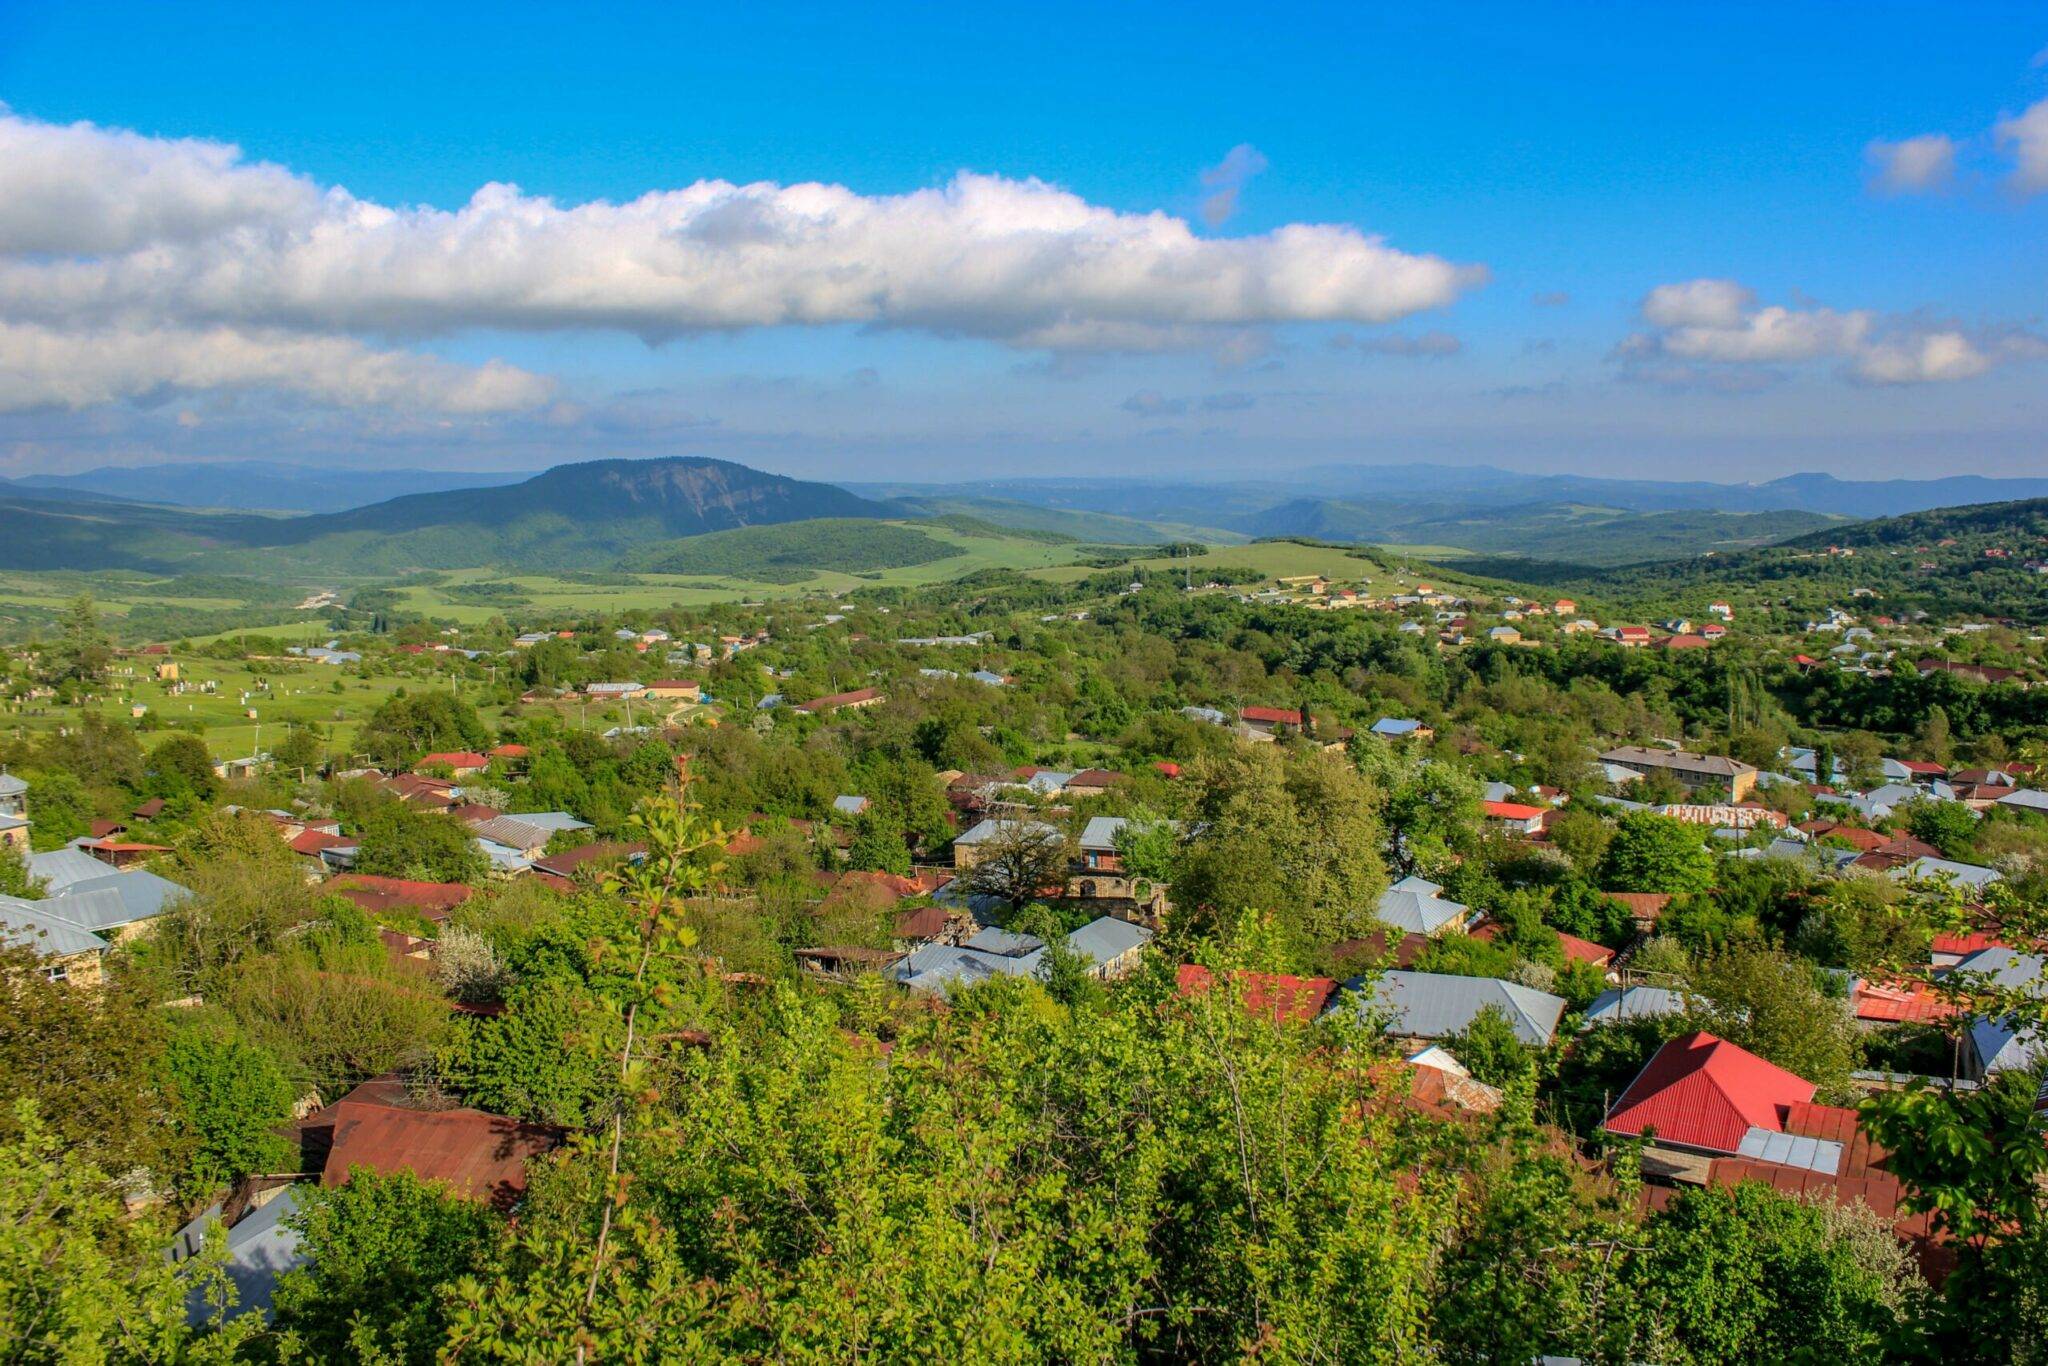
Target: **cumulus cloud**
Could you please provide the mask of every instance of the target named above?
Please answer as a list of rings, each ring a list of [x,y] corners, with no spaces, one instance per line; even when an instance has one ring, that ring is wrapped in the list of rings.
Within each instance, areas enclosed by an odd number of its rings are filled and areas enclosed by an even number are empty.
[[[1655,287],[1643,300],[1639,313],[1652,330],[1634,334],[1615,349],[1628,378],[1706,388],[1711,367],[1772,367],[1824,359],[1840,360],[1847,377],[1860,382],[1886,385],[1942,382],[1973,378],[2006,361],[2033,358],[2041,355],[2043,343],[2027,333],[1976,334],[1914,316],[1889,316],[1876,311],[1758,306],[1753,291],[1733,280],[1703,279]],[[1742,385],[1711,381],[1724,392],[1742,392]]]
[[[153,327],[77,332],[0,321],[0,412],[52,408],[72,409],[183,392],[258,389],[277,391],[322,404],[411,408],[449,414],[479,416],[533,409],[553,396],[553,381],[497,362],[473,368],[410,353],[374,350],[351,338],[226,328],[184,329]]]
[[[2012,155],[2015,165],[2008,182],[2016,191],[2029,195],[2048,191],[2048,99],[2042,99],[2016,116],[2000,120],[1995,126],[1994,135],[2000,146]]]
[[[1211,227],[1219,226],[1236,214],[1243,186],[1270,167],[1267,158],[1250,144],[1239,144],[1231,149],[1217,165],[1205,168],[1201,175],[1201,183],[1209,192],[1202,201],[1201,212],[1204,221]]]
[[[1866,159],[1872,166],[1871,188],[1883,193],[1902,195],[1931,193],[1945,189],[1953,182],[1957,145],[1948,135],[1931,133],[1896,141],[1872,140],[1866,147]]]
[[[1660,327],[1728,327],[1738,324],[1744,311],[1754,299],[1753,292],[1735,281],[1722,279],[1697,279],[1693,281],[1656,286],[1644,299],[1640,311],[1645,321]]]
[[[227,144],[152,138],[88,125],[57,126],[0,113],[0,321],[102,335],[150,328],[425,338],[465,330],[619,329],[653,341],[697,331],[834,324],[905,328],[1051,350],[1231,349],[1266,325],[1308,321],[1387,322],[1448,304],[1486,278],[1484,268],[1400,250],[1350,225],[1296,224],[1242,239],[1205,240],[1175,216],[1104,209],[1047,182],[962,173],[938,188],[873,197],[836,185],[702,182],[625,201],[563,205],[504,184],[485,185],[460,209],[382,205],[244,156]],[[1264,160],[1244,147],[1215,169],[1240,185]]]

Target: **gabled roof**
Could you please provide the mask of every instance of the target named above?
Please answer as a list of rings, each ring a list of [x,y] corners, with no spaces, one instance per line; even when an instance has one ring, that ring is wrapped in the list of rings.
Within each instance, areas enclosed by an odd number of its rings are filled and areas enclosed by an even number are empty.
[[[426,1180],[445,1182],[460,1195],[509,1210],[524,1193],[527,1182],[526,1162],[553,1149],[562,1141],[562,1131],[472,1109],[426,1111],[403,1108],[352,1093],[312,1118],[331,1126],[331,1143],[322,1176],[324,1185],[345,1184],[358,1166],[382,1173],[408,1169]]]
[[[425,754],[419,761],[419,766],[434,764],[444,764],[452,768],[482,768],[487,766],[488,758],[481,753],[473,751],[445,751]]]
[[[954,844],[972,846],[986,842],[1021,825],[1037,833],[1039,838],[1047,842],[1056,841],[1064,837],[1056,827],[1042,822],[987,818],[956,837]]]
[[[1589,1005],[1584,1016],[1584,1027],[1588,1028],[1633,1019],[1684,1014],[1688,1008],[1687,998],[1681,992],[1666,988],[1644,985],[1635,985],[1622,988],[1611,988],[1600,993]]]
[[[46,895],[56,895],[75,883],[105,876],[110,870],[108,865],[75,847],[67,846],[57,849],[27,853],[26,861],[30,875],[45,884]]]
[[[1302,723],[1302,712],[1298,709],[1279,708],[1260,706],[1246,706],[1241,709],[1240,716],[1243,721],[1271,724],[1285,724],[1299,727]]]
[[[1365,978],[1353,978],[1345,984],[1355,1009],[1363,1011],[1378,1003],[1392,1010],[1389,1034],[1407,1037],[1437,1038],[1462,1031],[1489,1006],[1504,1016],[1522,1042],[1539,1047],[1549,1044],[1566,1003],[1561,997],[1500,979],[1396,970],[1384,973],[1376,984]]]
[[[1616,1102],[1603,1126],[1612,1132],[1638,1136],[1651,1129],[1663,1144],[1736,1155],[1753,1128],[1782,1133],[1790,1106],[1812,1101],[1815,1085],[1717,1036],[1701,1032],[1666,1042]]]
[[[2048,1041],[2010,1017],[1978,1017],[1971,1019],[1970,1036],[1979,1062],[1986,1073],[2028,1068],[2048,1050]],[[2038,995],[2046,958],[2001,947],[1981,949],[1956,964],[1952,971],[1983,974],[1991,985],[2005,989],[2031,987]]]
[[[101,933],[162,915],[174,902],[188,894],[186,889],[155,874],[140,870],[120,872],[90,859],[96,874],[49,886],[54,895],[33,903],[39,914],[58,917],[91,932]],[[31,856],[31,873],[42,878],[33,861],[41,856]]]
[[[1470,908],[1439,896],[1440,888],[1421,879],[1409,878],[1396,884],[1380,897],[1375,909],[1376,918],[1392,928],[1407,933],[1430,935],[1451,924],[1463,922],[1470,915]]]
[[[1069,933],[1066,939],[1067,949],[1092,964],[1108,963],[1143,946],[1153,938],[1152,932],[1139,925],[1105,915]]]
[[[61,957],[87,952],[104,951],[108,946],[107,941],[87,927],[52,912],[50,902],[36,902],[0,895],[0,944],[31,947],[44,957]]]

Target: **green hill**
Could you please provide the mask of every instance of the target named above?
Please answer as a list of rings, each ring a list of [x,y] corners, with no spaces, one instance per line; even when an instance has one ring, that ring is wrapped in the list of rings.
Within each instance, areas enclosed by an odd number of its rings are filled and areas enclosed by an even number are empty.
[[[634,572],[731,577],[766,583],[797,583],[823,571],[855,574],[920,565],[960,555],[960,547],[909,525],[850,519],[820,519],[772,526],[741,528],[640,547],[625,556],[624,568]]]
[[[1635,511],[1607,506],[1562,502],[1536,502],[1506,507],[1477,506],[1460,502],[1369,503],[1339,499],[1299,499],[1273,507],[1243,523],[1246,529],[1268,536],[1304,536],[1341,541],[1457,547],[1471,552],[1598,565],[1617,565],[1750,548],[1840,523],[1841,519],[1804,511],[1727,512],[1707,510]]]
[[[1510,559],[1459,562],[1459,567],[1519,581],[1576,589],[1623,602],[1682,605],[1707,593],[1743,593],[1808,612],[1845,602],[1862,589],[1893,615],[1917,610],[1940,616],[2007,617],[2030,623],[2048,622],[2048,574],[2030,566],[2048,562],[2048,498],[1920,512],[1836,526],[1766,547],[1668,562],[1605,568]]]

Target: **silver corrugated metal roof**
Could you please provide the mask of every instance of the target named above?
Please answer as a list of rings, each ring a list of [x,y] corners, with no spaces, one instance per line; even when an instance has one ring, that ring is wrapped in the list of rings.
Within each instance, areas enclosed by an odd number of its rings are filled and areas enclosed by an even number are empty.
[[[0,897],[0,942],[32,948],[44,956],[55,957],[94,951],[103,951],[109,946],[104,939],[87,927],[57,915],[48,909],[49,903],[37,903],[9,897]]]
[[[74,882],[101,877],[111,871],[109,865],[74,847],[67,846],[58,849],[28,853],[26,860],[30,875],[45,884],[47,895],[57,894]]]
[[[1377,904],[1375,914],[1380,921],[1405,933],[1431,935],[1444,926],[1463,921],[1470,913],[1470,909],[1462,904],[1441,898],[1433,891],[1409,890],[1397,886],[1384,893]]]
[[[1377,1003],[1389,1007],[1394,1015],[1388,1029],[1395,1035],[1435,1038],[1463,1031],[1482,1010],[1491,1007],[1500,1012],[1523,1042],[1539,1047],[1549,1044],[1566,1004],[1563,998],[1499,979],[1389,970],[1375,984],[1361,977],[1346,983],[1351,1008],[1362,1011]]]
[[[1150,931],[1129,922],[1104,916],[1070,933],[1066,941],[1066,948],[1093,963],[1107,963],[1149,942],[1152,936]]]

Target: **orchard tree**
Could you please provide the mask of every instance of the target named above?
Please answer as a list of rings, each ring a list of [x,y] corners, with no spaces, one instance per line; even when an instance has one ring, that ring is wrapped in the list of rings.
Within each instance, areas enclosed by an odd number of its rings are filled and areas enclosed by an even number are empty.
[[[967,889],[977,894],[996,897],[1017,908],[1056,888],[1063,891],[1074,850],[1071,839],[1057,827],[1031,819],[997,818],[990,836],[978,846],[973,864],[962,877]]]
[[[299,1234],[306,1263],[280,1277],[273,1297],[274,1326],[286,1345],[283,1359],[303,1361],[432,1361],[445,1334],[449,1307],[441,1290],[458,1278],[478,1271],[498,1237],[502,1221],[491,1209],[401,1169],[388,1173],[358,1168],[346,1184],[296,1186],[300,1206],[285,1221]]]
[[[1616,891],[1678,894],[1708,890],[1715,878],[1715,860],[1698,828],[1650,811],[1633,811],[1623,814],[1601,861],[1601,881],[1607,889]]]
[[[222,1322],[235,1294],[224,1272],[225,1242],[216,1231],[202,1255],[173,1263],[163,1253],[170,1226],[153,1218],[131,1218],[112,1179],[83,1149],[60,1138],[41,1118],[33,1101],[19,1096],[0,1124],[0,1358],[15,1362],[232,1362],[263,1327],[259,1315]],[[196,1309],[200,1324],[191,1327],[187,1315]]]
[[[274,1056],[226,1033],[189,1029],[171,1038],[163,1062],[171,1096],[173,1128],[189,1157],[183,1187],[197,1197],[227,1186],[245,1175],[296,1169],[298,1153],[277,1132],[291,1121],[294,1089]]]
[[[149,752],[145,764],[146,777],[145,788],[151,795],[169,798],[191,797],[203,802],[211,802],[217,794],[220,784],[214,769],[212,756],[202,737],[188,732],[182,732],[162,738]]]
[[[1938,849],[1945,858],[1961,858],[1969,853],[1978,833],[1979,819],[1969,807],[1960,802],[1921,798],[1908,803],[1904,813],[1907,828],[1913,836]]]

